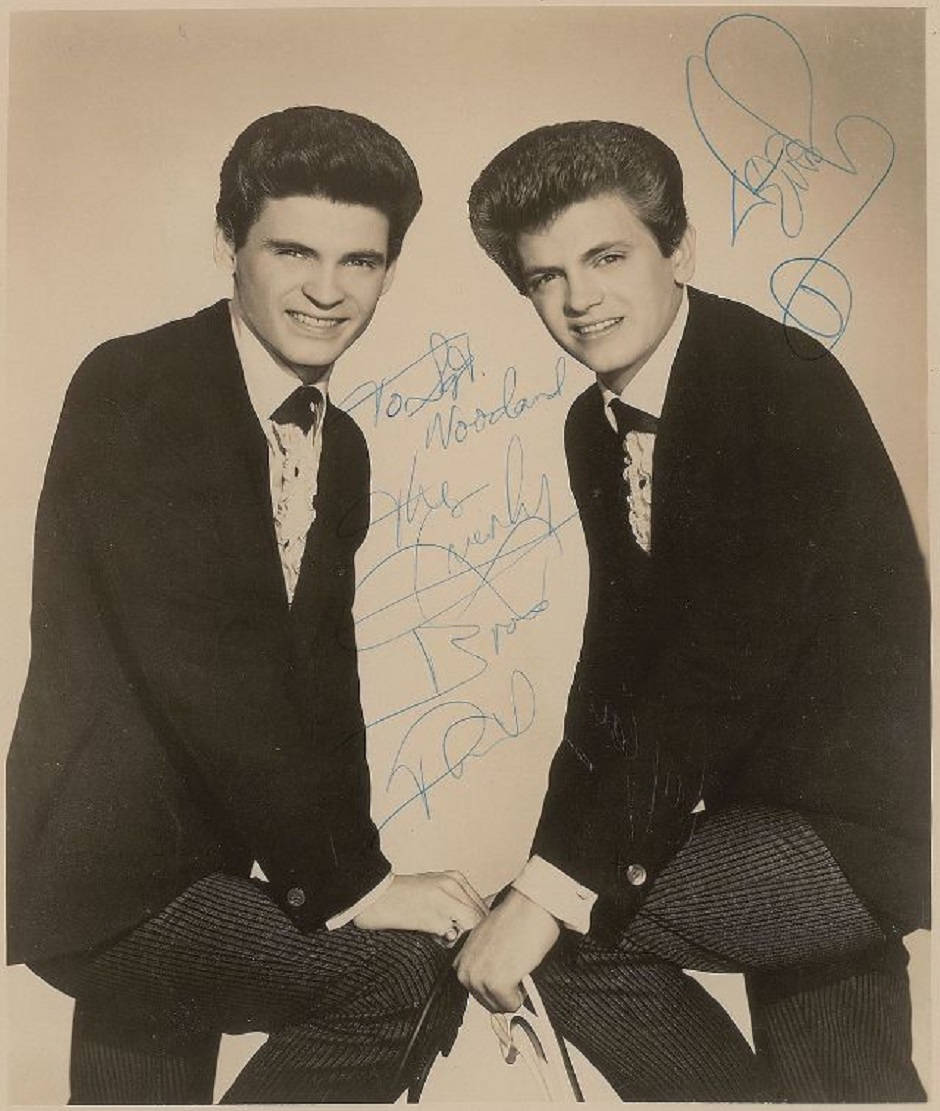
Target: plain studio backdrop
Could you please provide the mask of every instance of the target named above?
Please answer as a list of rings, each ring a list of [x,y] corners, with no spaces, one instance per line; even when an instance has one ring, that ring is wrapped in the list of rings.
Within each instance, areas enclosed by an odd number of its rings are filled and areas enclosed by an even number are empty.
[[[863,396],[904,484],[922,542],[926,541],[926,301],[924,12],[915,10],[648,8],[413,8],[18,13],[10,21],[8,284],[4,462],[8,511],[3,557],[6,651],[1,693],[5,730],[11,730],[27,664],[32,524],[44,466],[66,384],[83,356],[107,337],[142,330],[228,295],[229,279],[213,260],[213,217],[219,165],[239,130],[262,114],[295,104],[325,104],[365,114],[400,138],[418,166],[426,202],[407,238],[395,282],[363,339],[338,363],[330,393],[364,428],[373,460],[373,528],[358,560],[357,620],[375,812],[387,854],[401,870],[458,867],[485,893],[507,883],[525,859],[578,650],[586,595],[586,556],[565,474],[561,436],[566,409],[593,376],[555,347],[530,308],[475,245],[466,218],[467,190],[492,155],[527,129],[564,119],[595,118],[639,122],[672,145],[685,169],[687,206],[698,235],[697,284],[781,317],[785,303],[796,320],[828,338]],[[9,1102],[55,1104],[65,1100],[69,1004],[20,968],[8,975]],[[512,1098],[480,1015],[473,1012],[452,1061],[434,1074],[427,1094],[437,1099]],[[912,939],[918,1061],[927,1080],[928,986],[925,934]],[[735,977],[707,981],[745,1023]],[[227,1040],[221,1071],[229,1076],[246,1051]]]

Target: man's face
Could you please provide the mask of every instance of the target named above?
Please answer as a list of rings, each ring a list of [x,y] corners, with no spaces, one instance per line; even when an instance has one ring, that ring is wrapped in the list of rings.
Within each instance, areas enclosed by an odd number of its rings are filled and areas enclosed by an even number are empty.
[[[388,263],[388,219],[373,207],[340,203],[318,196],[299,195],[266,200],[242,247],[236,251],[225,245],[234,276],[234,309],[274,358],[309,383],[317,381],[368,326],[380,298],[392,281],[394,265]]]
[[[681,286],[691,278],[694,268],[694,234],[689,227],[672,257],[664,258],[654,237],[619,193],[607,193],[576,203],[561,211],[547,227],[517,236],[517,249],[528,294],[547,329],[563,349],[597,374],[606,385],[619,392],[648,359],[670,327],[682,298]]]

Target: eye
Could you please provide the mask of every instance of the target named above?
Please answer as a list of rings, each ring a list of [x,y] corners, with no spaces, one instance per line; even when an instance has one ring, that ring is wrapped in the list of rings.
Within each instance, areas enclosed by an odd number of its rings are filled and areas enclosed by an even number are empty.
[[[624,254],[616,252],[609,252],[602,255],[596,260],[596,264],[603,266],[610,265],[622,260],[625,256]]]
[[[547,271],[546,273],[538,274],[528,280],[528,289],[530,293],[536,292],[543,287],[558,275]]]
[[[301,248],[297,247],[283,246],[274,248],[275,255],[283,257],[287,257],[299,259],[307,257],[307,252]]]
[[[353,257],[347,260],[347,265],[354,267],[372,270],[376,269],[379,264],[377,259],[370,257]]]

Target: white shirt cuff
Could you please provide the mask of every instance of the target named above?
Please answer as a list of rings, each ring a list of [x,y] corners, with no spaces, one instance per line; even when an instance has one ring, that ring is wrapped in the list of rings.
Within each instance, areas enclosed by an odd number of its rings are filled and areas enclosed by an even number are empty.
[[[336,930],[351,922],[360,912],[364,910],[381,896],[391,884],[395,873],[389,872],[377,885],[363,896],[351,907],[344,911],[338,913],[327,920],[325,925],[328,930]]]
[[[551,914],[568,928],[583,934],[589,932],[591,912],[598,896],[591,889],[579,884],[565,873],[538,855],[534,855],[528,862],[518,877],[513,881],[512,886]]]

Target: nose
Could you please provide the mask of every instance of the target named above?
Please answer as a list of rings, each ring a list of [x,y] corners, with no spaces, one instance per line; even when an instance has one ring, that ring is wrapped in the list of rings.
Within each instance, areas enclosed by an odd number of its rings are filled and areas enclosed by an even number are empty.
[[[339,284],[335,268],[318,264],[311,268],[305,276],[301,287],[305,297],[320,309],[330,309],[341,303],[344,298],[344,294]]]
[[[601,285],[591,271],[587,270],[568,274],[566,288],[565,314],[574,317],[583,315],[598,304],[603,298],[603,291]]]

